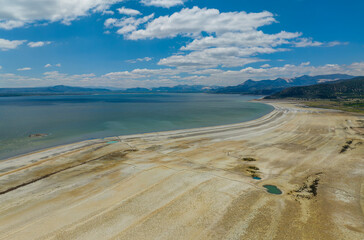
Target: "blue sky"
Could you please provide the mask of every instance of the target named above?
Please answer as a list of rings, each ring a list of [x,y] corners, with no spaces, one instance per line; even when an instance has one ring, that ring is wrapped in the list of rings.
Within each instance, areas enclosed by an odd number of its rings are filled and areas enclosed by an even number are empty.
[[[278,77],[291,77],[307,74],[312,75],[336,73],[345,73],[355,75],[364,75],[364,31],[362,26],[364,22],[364,2],[356,0],[339,1],[289,0],[257,0],[253,1],[219,0],[82,0],[0,0],[0,87],[47,86],[61,84],[78,86],[143,87],[170,86],[179,84],[232,85],[241,83],[248,79],[272,79]]]

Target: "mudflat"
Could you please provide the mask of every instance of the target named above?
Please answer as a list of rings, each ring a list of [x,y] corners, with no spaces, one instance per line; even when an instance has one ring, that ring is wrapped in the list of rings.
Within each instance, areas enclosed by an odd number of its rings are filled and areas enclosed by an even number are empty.
[[[270,102],[276,109],[260,119],[239,124],[195,129],[126,136],[81,142],[45,150],[0,162],[0,239],[281,239],[364,239],[364,116],[338,111],[303,107],[291,102]]]

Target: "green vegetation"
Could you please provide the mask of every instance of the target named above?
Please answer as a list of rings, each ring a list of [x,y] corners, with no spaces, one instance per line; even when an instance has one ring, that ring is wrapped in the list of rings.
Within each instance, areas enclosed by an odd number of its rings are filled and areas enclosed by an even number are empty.
[[[335,109],[344,111],[353,112],[364,114],[364,99],[354,99],[334,100],[321,100],[317,99],[317,100],[304,101],[303,103],[308,106],[313,107],[322,108]]]
[[[256,161],[256,159],[254,158],[249,157],[245,157],[244,156],[243,161]]]

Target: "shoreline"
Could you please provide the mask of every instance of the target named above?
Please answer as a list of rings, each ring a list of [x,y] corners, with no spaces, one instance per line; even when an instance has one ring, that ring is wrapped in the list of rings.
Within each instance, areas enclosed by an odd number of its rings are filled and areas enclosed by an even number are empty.
[[[43,147],[24,153],[20,154],[16,154],[13,156],[7,157],[3,159],[0,159],[0,163],[6,161],[11,161],[9,160],[25,157],[29,155],[35,154],[43,152],[54,149],[56,149],[64,147],[72,147],[72,145],[82,145],[93,142],[98,143],[110,141],[109,139],[115,139],[127,137],[141,136],[151,134],[158,134],[167,132],[171,132],[173,135],[173,132],[186,131],[201,130],[210,128],[221,127],[228,127],[232,125],[239,125],[247,122],[254,121],[255,121],[268,115],[275,111],[275,107],[273,104],[265,103],[260,101],[256,101],[257,103],[261,103],[273,106],[273,110],[270,112],[256,119],[241,122],[235,123],[218,125],[214,126],[201,127],[181,129],[174,130],[158,131],[148,132],[144,133],[130,134],[100,138],[95,138],[78,141],[77,140],[73,142],[59,144],[55,144],[54,146],[47,147]],[[249,102],[255,102],[255,98],[254,100],[250,100]]]
[[[362,239],[364,235],[364,155],[364,116],[323,109],[300,107],[298,102],[265,101],[275,107],[272,112],[256,120],[229,125],[129,135],[80,142],[43,150],[38,152],[0,161],[0,239],[27,239],[31,238],[53,239],[146,239],[161,237],[168,239],[213,239],[230,238],[321,239]],[[268,193],[265,186],[277,187],[275,194]]]

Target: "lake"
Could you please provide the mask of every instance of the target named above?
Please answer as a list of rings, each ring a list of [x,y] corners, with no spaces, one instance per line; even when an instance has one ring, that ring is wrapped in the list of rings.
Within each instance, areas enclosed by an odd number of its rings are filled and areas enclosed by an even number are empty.
[[[272,111],[273,107],[265,104],[247,101],[257,98],[259,96],[204,94],[121,94],[99,95],[57,96],[42,96],[4,97],[0,98],[0,160],[10,157],[49,147],[90,139],[149,132],[184,129],[230,124],[256,119]],[[30,138],[29,134],[49,134],[45,137]]]

